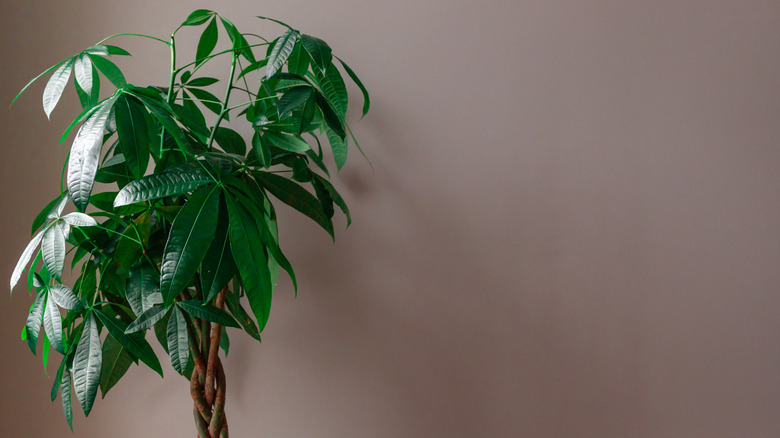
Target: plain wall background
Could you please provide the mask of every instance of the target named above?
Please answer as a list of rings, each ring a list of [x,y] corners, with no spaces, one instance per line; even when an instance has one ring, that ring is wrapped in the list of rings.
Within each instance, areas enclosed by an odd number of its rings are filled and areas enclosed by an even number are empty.
[[[70,143],[58,145],[59,134],[78,111],[72,87],[48,123],[39,104],[44,82],[35,85],[11,110],[4,106],[28,80],[50,65],[115,32],[142,32],[164,37],[196,7],[211,7],[234,19],[241,30],[276,36],[281,28],[251,17],[268,14],[324,39],[361,75],[373,96],[371,114],[358,121],[361,96],[352,86],[352,126],[374,165],[374,174],[352,149],[350,162],[336,180],[352,210],[355,223],[345,232],[341,220],[335,246],[314,223],[280,206],[281,241],[298,274],[301,292],[295,300],[288,280],[282,280],[262,345],[234,331],[227,361],[229,422],[233,437],[775,437],[780,435],[780,6],[774,1],[398,1],[178,2],[82,0],[3,3],[0,96],[1,278],[6,280],[27,241],[31,219],[58,190],[60,168]],[[87,422],[75,405],[75,437],[193,436],[189,385],[166,364],[166,380],[137,366],[96,406]],[[20,289],[0,301],[0,436],[17,437],[68,436],[60,402],[49,402],[50,378],[19,337],[31,299]],[[166,85],[168,57],[165,47],[149,41],[116,39],[135,56],[120,60],[130,83]]]

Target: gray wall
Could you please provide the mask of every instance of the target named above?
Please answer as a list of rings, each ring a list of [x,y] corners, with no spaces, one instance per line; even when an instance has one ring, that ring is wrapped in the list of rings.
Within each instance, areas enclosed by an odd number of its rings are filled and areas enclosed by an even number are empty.
[[[234,437],[771,437],[780,435],[780,147],[780,4],[770,1],[397,1],[332,0],[269,2],[231,1],[217,8],[244,29],[275,35],[280,28],[250,18],[259,14],[277,17],[324,39],[361,74],[373,94],[373,112],[352,124],[375,168],[374,174],[356,152],[337,180],[352,208],[355,225],[339,232],[335,245],[311,222],[283,209],[280,236],[302,286],[295,300],[288,279],[280,285],[262,345],[236,333],[227,366],[229,422]],[[47,66],[116,31],[137,31],[164,36],[203,1],[81,1],[75,2],[6,2],[0,22],[2,32],[0,102],[8,102],[24,83]],[[0,104],[2,239],[0,278],[7,278],[28,237],[29,224],[40,207],[55,195],[68,145],[57,145],[58,136],[77,109],[72,89],[49,123],[40,108],[41,83],[10,110]],[[194,432],[187,383],[166,364],[167,379],[135,366],[86,421],[76,412],[75,437],[193,436]],[[43,437],[67,435],[59,403],[48,402],[50,382],[18,336],[31,300],[20,287],[12,298],[1,298],[0,427],[3,436]],[[131,82],[165,84],[168,59],[162,44],[117,39],[136,56],[121,62]],[[352,96],[357,115],[361,96]]]

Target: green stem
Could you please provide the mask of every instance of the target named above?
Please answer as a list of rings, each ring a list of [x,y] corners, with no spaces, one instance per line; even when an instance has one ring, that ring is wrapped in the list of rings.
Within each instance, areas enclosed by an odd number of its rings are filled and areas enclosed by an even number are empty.
[[[220,124],[226,115],[230,110],[227,106],[231,92],[233,88],[233,83],[235,75],[238,54],[236,51],[233,55],[228,83],[222,105],[222,108],[213,128],[212,129],[207,144],[207,150],[210,151],[215,137],[215,134]]]
[[[253,44],[239,48],[234,48],[218,52],[214,54],[208,56],[202,60],[200,65],[199,65],[193,70],[193,74],[203,65],[213,58],[221,55],[233,52],[245,48],[249,48],[267,45],[270,43],[260,43],[258,44]],[[193,61],[178,68],[177,73],[197,63],[199,61]]]
[[[159,38],[143,34],[127,33],[119,33],[107,37],[98,42],[96,45],[102,44],[104,42],[115,37],[122,36],[134,36],[146,38],[155,40],[163,43],[169,46],[169,42]]]
[[[175,33],[171,35],[169,46],[171,58],[170,65],[171,74],[170,73],[167,97],[166,101],[170,104],[173,103],[173,94],[175,79],[177,74],[176,67]],[[162,158],[165,151],[164,144],[164,139],[165,129],[164,126],[161,130],[160,139],[160,158]]]

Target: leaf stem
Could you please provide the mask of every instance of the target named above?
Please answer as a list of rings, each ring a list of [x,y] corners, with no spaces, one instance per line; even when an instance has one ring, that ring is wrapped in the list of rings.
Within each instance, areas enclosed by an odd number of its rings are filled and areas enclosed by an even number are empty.
[[[129,33],[119,33],[107,37],[99,41],[96,45],[102,44],[104,42],[110,39],[121,36],[134,36],[146,38],[158,41],[170,46],[169,42],[159,38],[143,34]]]
[[[212,129],[207,144],[207,150],[210,151],[218,128],[225,116],[230,110],[227,106],[231,91],[232,91],[238,57],[238,52],[235,50],[232,59],[230,73],[224,99],[223,98],[222,108]]]

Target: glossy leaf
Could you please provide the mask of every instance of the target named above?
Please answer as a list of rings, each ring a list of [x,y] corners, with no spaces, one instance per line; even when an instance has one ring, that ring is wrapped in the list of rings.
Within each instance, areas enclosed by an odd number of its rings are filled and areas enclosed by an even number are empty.
[[[347,138],[342,120],[332,107],[328,100],[320,93],[315,93],[315,100],[323,115],[323,117],[328,127],[341,137],[343,139]]]
[[[103,136],[116,96],[106,99],[93,114],[80,128],[73,143],[68,164],[67,179],[69,192],[74,203],[80,211],[84,211],[89,203],[89,199],[97,170],[103,141]]]
[[[18,282],[23,272],[41,241],[43,236],[43,232],[40,232],[28,243],[16,265],[12,273],[10,281],[10,286],[11,292]]]
[[[270,78],[280,70],[292,52],[298,38],[299,32],[289,28],[276,42],[270,54],[266,68],[266,79]]]
[[[174,308],[167,324],[167,344],[169,353],[173,367],[179,374],[184,374],[189,358],[189,337],[187,323],[184,316],[179,308]]]
[[[327,191],[334,202],[343,212],[347,219],[347,226],[351,225],[351,217],[349,209],[346,203],[342,197],[332,184],[326,179],[317,174],[313,174],[314,178],[318,180]]]
[[[12,106],[18,99],[32,84],[45,75],[57,69],[62,66],[62,65],[72,61],[72,57],[67,59],[63,60],[56,64],[50,67],[28,82],[20,91],[14,98],[11,103]]]
[[[221,16],[220,18],[233,44],[234,50],[243,56],[251,63],[257,62],[248,43],[242,34],[237,29],[233,23]]]
[[[311,148],[310,147],[307,142],[298,135],[292,134],[285,134],[272,131],[268,131],[263,134],[270,142],[274,146],[280,149],[297,153],[304,153]]]
[[[253,135],[252,139],[253,151],[259,160],[261,165],[266,168],[270,167],[272,163],[272,157],[270,149],[268,144],[268,140],[263,138],[260,134],[256,131]]]
[[[347,142],[331,129],[327,129],[326,134],[330,144],[335,162],[339,171],[343,167],[347,160],[347,155],[348,151]]]
[[[218,216],[219,192],[212,187],[207,186],[196,190],[178,214],[172,226],[164,251],[161,269],[161,278],[160,289],[165,303],[170,303],[188,284],[200,265],[214,235]]]
[[[26,321],[25,327],[26,339],[29,347],[34,356],[36,354],[37,342],[43,321],[45,301],[46,294],[39,294],[31,308]]]
[[[199,9],[192,12],[188,17],[182,24],[182,26],[196,26],[207,22],[210,17],[215,13],[209,10],[203,9]]]
[[[187,86],[194,87],[204,87],[212,85],[218,82],[219,80],[215,78],[209,77],[198,77],[200,78],[193,79],[187,82]]]
[[[201,279],[202,289],[205,296],[204,302],[209,302],[216,297],[219,292],[230,280],[234,276],[236,269],[230,248],[230,243],[228,231],[229,221],[227,211],[224,207],[220,209],[218,223],[216,233],[202,263],[201,270]]]
[[[194,95],[199,101],[202,104],[211,111],[218,115],[222,110],[222,103],[218,97],[207,91],[203,89],[195,88],[191,88],[187,90]]]
[[[125,333],[129,325],[121,320],[113,318],[98,309],[94,309],[94,313],[106,328],[111,336],[133,355],[137,357],[155,371],[162,377],[163,373],[160,363],[154,352],[142,333]]]
[[[289,72],[304,77],[309,67],[309,56],[305,49],[303,49],[302,44],[296,44],[287,60]]]
[[[239,327],[239,326],[235,319],[226,312],[210,304],[204,304],[197,300],[187,300],[178,302],[179,306],[188,313],[196,318],[216,323],[226,327]],[[169,349],[170,347],[170,337],[169,339]]]
[[[255,223],[231,196],[225,196],[231,225],[229,230],[232,254],[237,266],[251,308],[257,320],[260,333],[267,323],[270,313],[273,287],[268,266],[268,260],[262,248],[260,237]]]
[[[358,77],[355,73],[344,61],[337,57],[345,70],[349,76],[355,83],[361,91],[363,95],[364,101],[362,113],[362,116],[364,116],[368,113],[370,106],[370,97],[368,92],[366,88]]]
[[[319,201],[309,192],[296,183],[286,178],[271,173],[258,171],[253,173],[255,177],[262,186],[283,202],[289,205],[312,219],[319,224],[333,237],[333,226],[331,221],[324,213]]]
[[[242,156],[246,154],[246,143],[240,134],[230,128],[220,127],[215,131],[215,140],[224,151],[230,153],[237,154]]]
[[[218,31],[216,18],[212,18],[208,25],[202,33],[197,47],[196,58],[196,66],[204,61],[213,51],[218,41]]]
[[[44,232],[41,244],[41,249],[44,263],[48,270],[56,280],[60,281],[63,272],[66,252],[65,241],[65,237],[59,227],[55,226],[51,226]]]
[[[183,194],[203,185],[214,182],[213,178],[200,167],[187,165],[176,167],[159,174],[152,175],[133,181],[122,189],[117,195],[114,201],[114,207],[118,207],[144,201],[165,197]]]
[[[91,315],[86,318],[84,325],[84,329],[76,349],[73,365],[73,376],[75,393],[86,416],[90,414],[98,388],[102,364],[102,355],[101,344],[97,325],[93,316]]]
[[[140,315],[151,308],[156,304],[162,304],[162,298],[158,291],[159,281],[159,276],[155,268],[147,264],[143,264],[130,270],[126,285],[126,296],[129,304],[135,315]]]
[[[62,220],[66,223],[72,226],[85,227],[94,226],[98,225],[96,220],[92,217],[86,214],[78,212],[72,212],[62,217]]]
[[[133,358],[121,344],[111,336],[105,338],[102,348],[102,364],[99,385],[103,399],[110,389],[126,374],[133,362]]]
[[[335,64],[331,64],[327,67],[326,74],[318,75],[318,79],[321,89],[333,108],[342,120],[345,119],[348,105],[348,96],[345,84]]]
[[[305,86],[301,86],[292,88],[286,91],[282,97],[281,97],[277,106],[278,115],[281,118],[289,112],[307,102],[312,93],[311,87]]]
[[[33,221],[31,235],[48,220],[59,216],[63,210],[69,198],[68,197],[67,192],[63,192],[57,197],[48,203],[40,212]]]
[[[67,422],[72,432],[73,428],[72,422],[73,420],[72,404],[71,395],[71,377],[70,372],[66,367],[61,374],[61,397],[64,414]]]
[[[43,97],[43,107],[47,118],[50,118],[51,113],[56,106],[65,88],[70,77],[73,64],[73,59],[70,59],[60,66],[51,76],[44,90]]]
[[[115,110],[116,124],[120,150],[125,158],[129,170],[136,179],[143,177],[146,171],[149,159],[149,146],[151,142],[146,121],[146,113],[142,104],[132,96],[124,95],[118,99],[114,106]]]
[[[125,331],[126,334],[134,333],[140,331],[145,330],[151,327],[165,316],[167,309],[163,306],[155,306],[139,315],[137,319],[130,324]]]
[[[319,68],[321,72],[325,72],[332,61],[332,51],[328,44],[318,38],[305,34],[301,34],[301,41],[304,48],[311,58],[314,64]]]
[[[49,288],[49,298],[54,300],[57,305],[65,309],[72,310],[77,310],[81,308],[81,303],[78,297],[74,294],[72,290],[66,286],[61,284],[57,284]]]
[[[45,303],[43,324],[46,335],[52,347],[58,352],[63,353],[65,352],[63,340],[62,321],[61,315],[54,300],[49,296]]]
[[[107,49],[109,55],[127,56],[131,56],[131,53],[124,49],[116,46],[110,45],[104,45]]]
[[[249,314],[245,310],[240,303],[240,299],[235,291],[229,291],[226,295],[226,303],[229,310],[236,319],[247,334],[259,341],[261,341],[260,332],[256,324]]]
[[[88,95],[92,93],[93,79],[93,67],[89,57],[85,55],[80,55],[75,60],[73,69],[77,83],[86,94]]]
[[[115,86],[118,88],[124,88],[127,84],[126,80],[121,70],[111,61],[105,58],[96,56],[90,58],[95,67]]]

